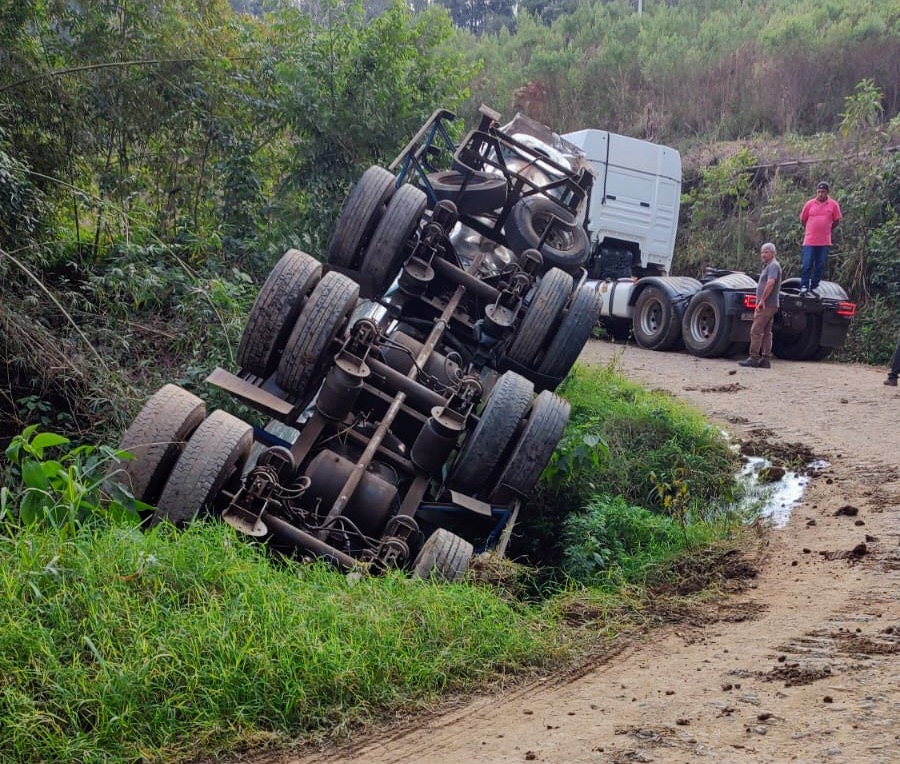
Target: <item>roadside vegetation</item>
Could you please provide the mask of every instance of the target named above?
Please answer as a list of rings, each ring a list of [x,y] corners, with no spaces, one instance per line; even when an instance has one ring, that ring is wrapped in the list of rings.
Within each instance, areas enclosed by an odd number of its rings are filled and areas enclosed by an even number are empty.
[[[575,411],[563,448],[527,513],[542,520],[520,533],[556,551],[554,560],[533,555],[527,566],[482,561],[464,583],[451,585],[412,579],[400,573],[373,578],[280,558],[242,540],[224,523],[196,523],[181,533],[166,525],[143,531],[125,507],[102,501],[103,479],[116,452],[108,446],[75,446],[56,434],[29,430],[10,443],[0,502],[0,760],[12,762],[174,762],[255,745],[293,743],[341,733],[394,712],[422,707],[440,694],[469,691],[555,668],[652,619],[653,587],[679,580],[691,555],[734,548],[741,519],[728,513],[727,502],[735,494],[734,456],[721,433],[673,399],[640,388],[609,369],[580,369],[566,387]],[[624,469],[636,484],[626,497],[615,497],[609,478]],[[631,447],[640,441],[650,471],[642,471]],[[674,454],[687,471],[668,466]]]

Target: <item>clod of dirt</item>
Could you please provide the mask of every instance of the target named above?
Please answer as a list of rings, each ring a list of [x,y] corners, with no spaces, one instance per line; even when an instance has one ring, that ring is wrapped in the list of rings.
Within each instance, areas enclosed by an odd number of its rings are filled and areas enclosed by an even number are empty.
[[[764,434],[744,441],[740,444],[740,453],[746,456],[753,456],[766,458],[774,462],[778,462],[786,465],[790,468],[801,470],[816,460],[816,455],[809,447],[801,443],[781,443],[770,441]],[[754,431],[753,435],[758,435]]]
[[[760,674],[761,678],[766,681],[784,681],[784,686],[788,687],[806,685],[830,676],[832,671],[829,665],[819,668],[805,667],[795,662],[777,666],[766,674]]]
[[[856,516],[859,512],[858,508],[848,504],[841,507],[834,512],[834,516]]]
[[[660,572],[661,581],[652,581],[655,597],[667,595],[684,596],[698,592],[714,584],[731,584],[732,588],[743,589],[745,582],[756,577],[758,573],[756,566],[737,549],[709,549],[688,558],[684,558],[674,561],[671,566]]]
[[[860,519],[856,519],[858,520],[854,521],[854,525],[858,527],[860,526],[864,526],[865,522]]]
[[[852,655],[893,655],[900,654],[900,640],[891,637],[890,633],[882,631],[883,637],[876,639],[861,634],[833,635],[839,643],[841,652]]]
[[[700,388],[700,392],[705,393],[714,393],[718,392],[725,393],[736,393],[747,388],[739,383],[731,383],[726,385],[722,385],[705,388]]]
[[[764,484],[776,482],[780,480],[784,477],[786,471],[784,467],[772,465],[771,466],[765,467],[759,470],[758,475],[759,482]]]
[[[676,725],[683,726],[689,726],[691,722],[690,721],[689,719],[685,718],[679,718],[677,719],[676,720]]]
[[[757,715],[757,720],[762,721],[766,721],[772,717],[772,714],[769,712],[762,712]]]
[[[535,760],[537,758],[537,754],[535,752],[531,751],[527,751],[525,754],[525,759],[531,761],[531,760]]]
[[[852,561],[858,560],[868,554],[868,548],[865,542],[860,542],[852,549],[848,551],[830,552],[825,552],[821,553],[825,559],[829,560],[848,559]]]
[[[833,703],[833,700],[832,696],[827,695],[823,697],[823,702],[826,703]]]

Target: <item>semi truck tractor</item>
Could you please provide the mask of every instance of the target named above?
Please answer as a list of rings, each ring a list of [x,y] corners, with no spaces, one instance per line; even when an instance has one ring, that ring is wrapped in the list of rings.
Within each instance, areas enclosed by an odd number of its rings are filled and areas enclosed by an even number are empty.
[[[583,151],[596,176],[585,212],[592,254],[588,269],[593,283],[603,297],[599,323],[616,337],[631,336],[639,346],[655,350],[683,349],[700,357],[722,356],[745,351],[756,301],[756,276],[708,266],[699,277],[672,275],[682,180],[681,157],[676,149],[598,129],[585,129],[562,136]],[[773,353],[782,359],[813,360],[825,358],[844,343],[856,307],[838,283],[822,281],[816,296],[799,293],[800,278],[786,278],[781,285],[780,308],[774,322]]]

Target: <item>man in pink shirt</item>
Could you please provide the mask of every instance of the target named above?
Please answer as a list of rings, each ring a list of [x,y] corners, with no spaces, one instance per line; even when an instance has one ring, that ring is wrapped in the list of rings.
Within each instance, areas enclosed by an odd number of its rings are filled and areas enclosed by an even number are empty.
[[[837,202],[829,197],[829,184],[823,181],[818,183],[815,197],[806,202],[802,210],[800,219],[805,228],[805,235],[802,247],[802,263],[800,293],[818,296],[816,290],[822,277],[827,256],[832,242],[832,231],[843,217]]]

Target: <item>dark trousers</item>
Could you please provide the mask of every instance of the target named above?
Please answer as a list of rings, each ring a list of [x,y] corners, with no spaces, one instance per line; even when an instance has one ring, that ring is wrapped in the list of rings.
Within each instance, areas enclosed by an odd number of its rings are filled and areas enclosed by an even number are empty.
[[[755,314],[750,331],[750,344],[749,353],[750,357],[755,359],[771,357],[773,336],[772,329],[774,317],[779,307],[765,307]]]
[[[811,289],[817,288],[824,273],[824,269],[830,246],[826,245],[819,246],[803,245],[801,253],[802,258],[801,273],[801,288],[804,287]]]
[[[891,367],[888,376],[891,379],[897,380],[900,375],[900,342],[899,340],[893,355],[891,363]]]

